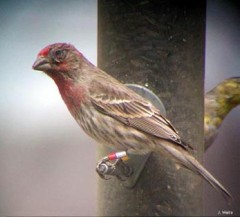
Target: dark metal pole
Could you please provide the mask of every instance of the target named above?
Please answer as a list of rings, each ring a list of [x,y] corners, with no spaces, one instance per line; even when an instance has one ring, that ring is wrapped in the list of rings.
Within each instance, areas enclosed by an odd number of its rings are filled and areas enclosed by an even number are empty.
[[[164,103],[168,117],[179,131],[183,139],[194,146],[197,150],[197,156],[200,160],[203,152],[203,97],[205,28],[206,2],[197,0],[187,1],[167,1],[147,0],[129,1],[99,0],[98,5],[98,66],[120,80],[125,83],[135,83],[146,86],[158,95]],[[133,216],[178,215],[196,215],[201,216],[203,211],[202,200],[202,194],[203,188],[201,178],[184,168],[178,169],[173,161],[153,152],[145,167],[136,186],[131,189],[125,188],[121,182],[113,178],[107,181],[99,180],[99,216]],[[105,155],[104,150],[100,149],[99,157]]]

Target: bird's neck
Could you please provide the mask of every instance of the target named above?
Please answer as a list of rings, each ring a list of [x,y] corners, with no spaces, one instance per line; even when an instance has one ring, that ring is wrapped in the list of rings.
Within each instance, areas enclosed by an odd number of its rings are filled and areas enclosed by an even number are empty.
[[[56,77],[54,80],[57,85],[62,98],[67,106],[72,115],[76,115],[74,114],[76,113],[78,108],[80,108],[81,105],[83,100],[85,97],[85,93],[84,89],[77,81],[67,78],[61,78],[61,79]]]

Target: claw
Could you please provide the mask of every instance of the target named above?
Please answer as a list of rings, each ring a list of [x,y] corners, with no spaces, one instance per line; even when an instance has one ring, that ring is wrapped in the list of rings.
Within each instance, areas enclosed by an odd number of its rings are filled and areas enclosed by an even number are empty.
[[[104,158],[99,162],[98,162],[96,167],[96,171],[101,178],[105,180],[107,180],[111,178],[106,178],[106,175],[109,175],[110,167],[112,171],[113,164],[112,164],[107,160]]]
[[[96,171],[100,177],[101,178],[105,180],[107,180],[110,178],[106,178],[105,173],[106,172],[108,168],[106,164],[102,161],[101,161],[97,164],[96,169]]]

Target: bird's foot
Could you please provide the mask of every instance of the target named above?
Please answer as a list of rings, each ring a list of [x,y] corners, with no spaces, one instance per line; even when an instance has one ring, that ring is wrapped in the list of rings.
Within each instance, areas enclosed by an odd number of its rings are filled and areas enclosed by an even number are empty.
[[[125,151],[123,152],[119,152],[111,154],[103,158],[97,163],[96,170],[99,176],[104,179],[109,179],[108,175],[109,176],[114,176],[120,180],[123,181],[127,180],[133,173],[133,169],[131,167],[124,163],[124,159],[125,161],[127,159],[127,155]],[[113,163],[109,162],[111,161],[115,161]]]

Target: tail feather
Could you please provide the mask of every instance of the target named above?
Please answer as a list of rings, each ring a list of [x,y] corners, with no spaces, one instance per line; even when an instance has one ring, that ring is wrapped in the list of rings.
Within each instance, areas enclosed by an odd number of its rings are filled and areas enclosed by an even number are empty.
[[[186,151],[182,149],[181,151],[175,147],[171,144],[163,142],[162,141],[161,145],[164,149],[166,151],[171,155],[175,157],[178,162],[187,168],[203,177],[203,178],[217,190],[220,190],[224,198],[229,202],[231,201],[232,197],[231,195],[226,189],[218,180],[214,178],[215,177],[203,167],[191,154]]]

